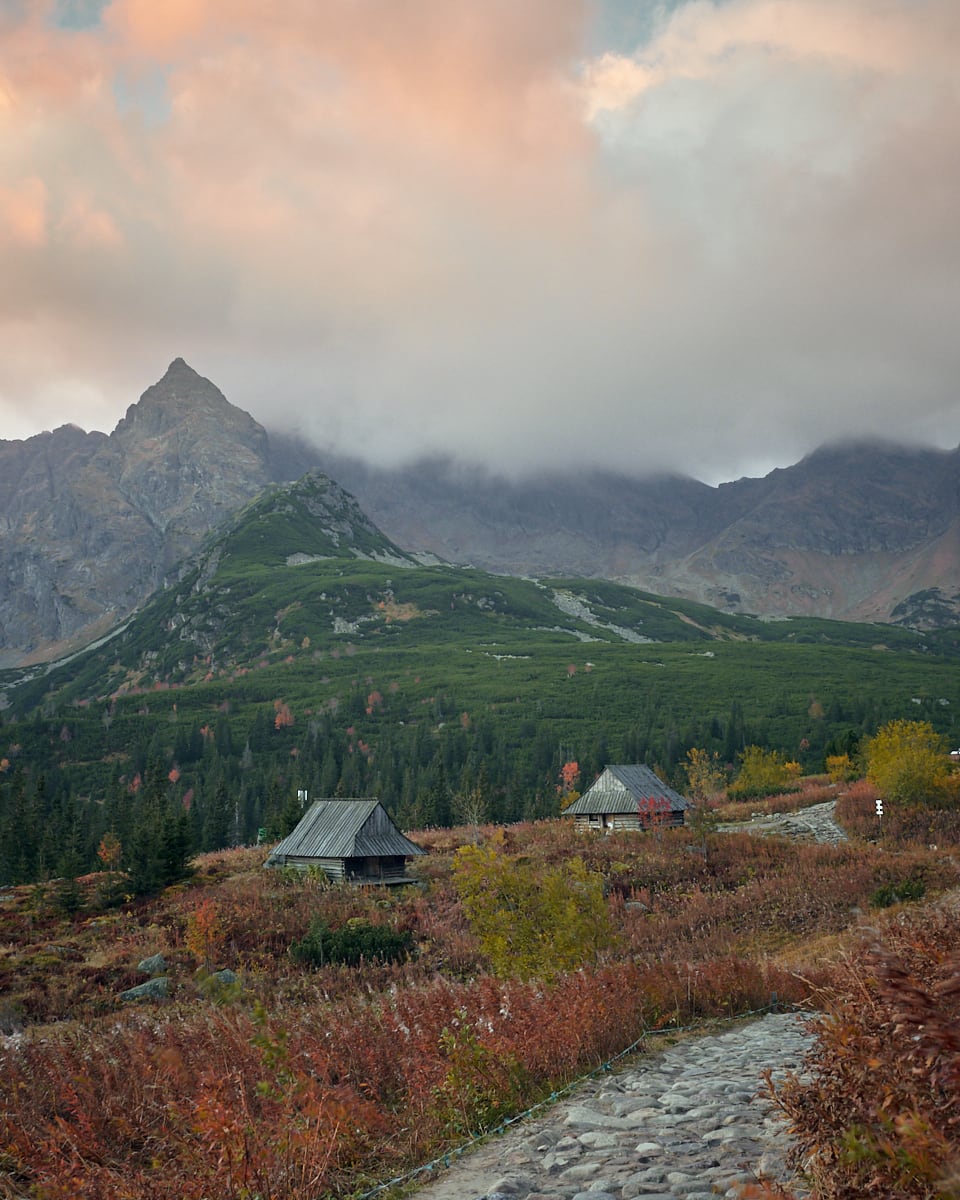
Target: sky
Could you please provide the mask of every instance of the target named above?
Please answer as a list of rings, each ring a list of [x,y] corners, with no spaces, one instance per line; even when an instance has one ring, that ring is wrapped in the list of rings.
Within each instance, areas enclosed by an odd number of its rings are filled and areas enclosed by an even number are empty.
[[[179,356],[270,429],[294,428],[324,445],[386,465],[442,453],[507,473],[600,466],[642,474],[676,470],[713,483],[788,465],[825,442],[874,436],[953,448],[960,442],[960,8],[951,0],[256,0],[0,0],[0,438],[23,438],[66,423],[107,432]]]

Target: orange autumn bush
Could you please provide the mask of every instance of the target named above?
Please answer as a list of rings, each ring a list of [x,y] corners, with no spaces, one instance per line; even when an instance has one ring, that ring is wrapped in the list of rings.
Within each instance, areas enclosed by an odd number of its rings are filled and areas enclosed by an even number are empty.
[[[484,976],[463,984],[437,977],[431,983],[397,989],[374,999],[362,994],[268,1014],[262,1009],[177,1009],[175,1021],[135,1015],[118,1024],[57,1029],[44,1040],[29,1040],[0,1058],[0,1087],[8,1101],[0,1118],[8,1195],[31,1186],[49,1200],[135,1195],[165,1200],[248,1194],[291,1199],[353,1190],[359,1175],[381,1175],[417,1164],[448,1145],[451,1112],[445,1099],[464,1090],[467,1079],[479,1106],[462,1111],[458,1135],[479,1132],[573,1076],[597,1066],[634,1041],[646,1027],[699,1015],[720,1015],[765,1003],[773,989],[788,999],[801,999],[805,988],[786,974],[733,960],[700,968],[695,989],[677,974],[623,963],[563,976],[553,990]]]
[[[948,848],[960,846],[960,796],[958,790],[959,774],[949,777],[935,803],[884,803],[882,820],[876,814],[876,802],[881,793],[867,780],[861,780],[849,786],[837,800],[836,819],[852,837],[876,841],[888,848],[907,846]]]
[[[838,970],[834,983],[817,997],[825,1013],[812,1024],[818,1039],[804,1066],[809,1078],[792,1077],[772,1091],[799,1138],[796,1158],[809,1174],[817,1196],[840,1200],[942,1200],[960,1194],[960,953],[957,949],[958,901],[954,896],[934,907],[899,913],[883,921],[875,940],[863,944]]]
[[[851,923],[876,889],[905,871],[922,871],[930,893],[953,882],[956,870],[942,856],[919,848],[895,855],[872,846],[793,845],[782,840],[666,830],[661,841],[640,834],[593,838],[557,821],[517,825],[497,833],[509,854],[524,854],[553,871],[577,855],[601,877],[615,942],[589,967],[560,974],[552,983],[493,978],[455,890],[450,852],[438,849],[421,862],[424,886],[399,892],[331,887],[324,881],[263,870],[250,851],[205,858],[192,881],[105,917],[71,922],[23,904],[0,909],[0,945],[10,946],[10,989],[24,958],[49,960],[24,986],[28,1029],[0,1046],[0,1196],[60,1198],[250,1196],[300,1198],[354,1193],[484,1130],[630,1045],[648,1029],[762,1008],[775,993],[781,1003],[804,1004],[831,980],[827,968],[788,970],[770,952],[788,946],[796,962],[805,938],[835,935]],[[353,920],[384,924],[412,934],[417,953],[409,963],[305,970],[287,952],[316,917],[334,928]],[[124,1008],[115,997],[146,950],[160,946],[167,957],[174,1001],[144,1009]],[[194,981],[195,962],[203,955],[240,973],[240,999],[207,998]],[[57,990],[68,989],[83,1020],[71,1020]],[[84,970],[105,972],[93,995],[84,992]]]

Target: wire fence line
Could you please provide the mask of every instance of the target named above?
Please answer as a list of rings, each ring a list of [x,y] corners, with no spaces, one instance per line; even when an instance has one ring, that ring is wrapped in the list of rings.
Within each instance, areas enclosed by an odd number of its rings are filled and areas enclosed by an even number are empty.
[[[705,1030],[709,1027],[766,1015],[771,1013],[795,1010],[795,1006],[780,1003],[774,993],[769,1004],[761,1008],[723,1017],[706,1018],[684,1025],[674,1025],[645,1029],[636,1040],[604,1062],[571,1080],[525,1110],[505,1119],[498,1125],[472,1137],[428,1162],[381,1183],[369,1190],[356,1195],[352,1200],[369,1200],[389,1190],[411,1183],[422,1176],[429,1178],[433,1172],[449,1167],[453,1161],[475,1146],[493,1136],[503,1134],[508,1128],[549,1107],[572,1092],[583,1083],[611,1071],[615,1064],[634,1054],[651,1038],[666,1035]]]

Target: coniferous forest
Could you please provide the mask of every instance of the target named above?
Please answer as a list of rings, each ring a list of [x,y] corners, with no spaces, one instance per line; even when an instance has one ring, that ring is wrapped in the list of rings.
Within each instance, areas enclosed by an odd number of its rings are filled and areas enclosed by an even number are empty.
[[[734,646],[716,649],[700,682],[683,677],[690,651],[658,644],[659,667],[647,659],[617,662],[617,648],[592,647],[590,670],[555,651],[537,673],[528,670],[522,695],[500,703],[481,700],[472,680],[462,682],[460,694],[431,691],[424,677],[356,677],[356,669],[382,668],[357,654],[350,659],[343,703],[331,704],[333,661],[315,703],[289,686],[306,687],[291,665],[261,672],[257,688],[275,699],[245,701],[245,688],[208,682],[189,689],[154,688],[129,695],[5,720],[0,765],[0,883],[21,883],[94,868],[100,839],[110,831],[120,839],[128,863],[147,861],[143,884],[161,883],[174,864],[194,853],[279,839],[297,823],[306,795],[378,797],[402,829],[453,825],[479,803],[485,819],[503,823],[552,815],[558,811],[561,768],[575,761],[578,787],[585,787],[608,762],[648,762],[683,790],[682,764],[692,747],[715,753],[732,779],[744,749],[752,744],[777,750],[809,772],[822,771],[828,754],[850,754],[886,720],[907,716],[930,720],[947,735],[958,703],[951,660],[887,655],[888,689],[862,693],[856,683],[869,651]],[[778,668],[808,658],[809,684],[794,679],[791,692],[777,683]],[[732,694],[741,682],[743,700],[708,693],[725,666]],[[832,690],[813,691],[818,666],[830,657],[834,675]],[[777,688],[772,704],[762,710],[764,686]],[[645,668],[656,686],[636,678]],[[837,680],[838,663],[851,677]]]
[[[903,628],[800,618],[769,622],[595,580],[525,580],[443,565],[422,566],[383,538],[356,510],[351,544],[315,515],[334,485],[323,476],[309,476],[250,505],[114,636],[59,663],[0,675],[0,884],[31,882],[95,868],[104,835],[119,839],[124,865],[146,891],[176,875],[191,854],[276,840],[294,827],[306,796],[367,796],[379,799],[401,828],[445,827],[469,816],[504,823],[557,813],[562,769],[576,763],[574,786],[582,791],[608,762],[647,762],[683,791],[683,763],[693,747],[717,757],[730,781],[749,745],[775,750],[806,773],[822,771],[829,754],[856,754],[860,741],[890,719],[923,719],[953,742],[960,705],[957,631],[922,633]]]

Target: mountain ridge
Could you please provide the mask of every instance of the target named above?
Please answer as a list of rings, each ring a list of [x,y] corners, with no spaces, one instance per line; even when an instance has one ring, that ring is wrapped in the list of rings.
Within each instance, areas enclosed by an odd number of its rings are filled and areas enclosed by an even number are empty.
[[[0,665],[49,658],[109,629],[152,594],[178,562],[195,549],[206,533],[262,489],[269,480],[266,431],[247,414],[229,403],[215,386],[178,358],[108,435],[67,425],[23,442],[0,442],[0,477],[11,483],[0,492]]]
[[[267,487],[317,469],[339,482],[398,548],[503,574],[608,578],[646,590],[701,601],[724,611],[897,622],[925,627],[956,623],[960,614],[960,451],[927,450],[871,439],[822,447],[792,466],[714,487],[683,475],[633,477],[601,470],[543,473],[518,481],[439,457],[385,469],[310,444],[295,435],[270,432],[179,357],[107,435],[67,424],[24,441],[0,441],[0,667],[49,660],[111,629],[160,587],[218,526]]]
[[[959,453],[903,447],[871,441],[821,449],[792,467],[779,468],[764,477],[711,486],[685,477],[634,479],[591,471],[574,481],[562,478],[522,484],[486,475],[463,480],[450,464],[433,462],[375,473],[356,461],[322,457],[321,467],[349,487],[379,526],[407,548],[425,548],[445,558],[504,573],[551,575],[561,571],[605,578],[650,591],[697,600],[728,611],[746,611],[770,616],[813,615],[852,620],[904,620],[893,612],[913,594],[935,586],[942,596],[935,623],[957,623],[960,585],[960,541],[957,537]]]

